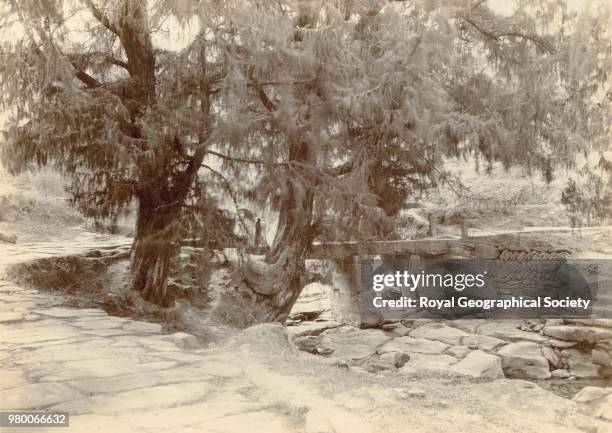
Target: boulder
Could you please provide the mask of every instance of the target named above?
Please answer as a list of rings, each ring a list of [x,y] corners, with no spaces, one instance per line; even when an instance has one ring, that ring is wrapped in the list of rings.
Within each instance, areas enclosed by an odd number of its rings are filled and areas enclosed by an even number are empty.
[[[546,326],[542,332],[546,335],[560,340],[569,341],[573,341],[593,343],[600,341],[612,341],[612,329],[587,326],[571,325],[562,325],[560,326]]]
[[[600,343],[595,346],[592,351],[591,356],[592,362],[599,365],[606,367],[612,367],[612,344]]]
[[[400,368],[404,366],[410,359],[410,355],[406,353],[402,352],[385,352],[379,358],[389,363],[395,367]]]
[[[562,351],[562,355],[566,362],[569,368],[569,371],[575,376],[579,378],[594,378],[599,377],[596,365],[592,362],[590,354],[585,353],[574,349],[567,349]]]
[[[603,402],[599,407],[595,414],[597,417],[607,421],[612,422],[612,395],[608,395]]]
[[[574,401],[581,403],[588,403],[597,400],[602,399],[608,395],[612,394],[612,388],[607,388],[592,386],[586,386],[573,397]]]
[[[551,378],[556,379],[564,379],[572,377],[571,373],[568,370],[564,369],[557,369],[550,372],[551,376]]]
[[[477,378],[482,378],[493,379],[504,376],[501,361],[499,357],[489,354],[480,350],[475,350],[467,355],[466,357],[450,367],[450,370],[454,372],[471,376]]]
[[[191,334],[182,332],[178,332],[165,337],[176,344],[179,348],[184,349],[196,349],[200,348],[200,344],[195,336]]]
[[[440,341],[449,345],[460,345],[463,338],[470,335],[459,329],[440,323],[428,323],[428,324],[421,326],[410,332],[410,336],[416,338],[421,338],[429,340],[435,340]]]
[[[401,337],[395,338],[385,344],[379,349],[379,353],[392,352],[413,352],[427,354],[441,354],[450,346],[442,342],[407,336],[405,337]]]
[[[507,377],[530,379],[546,379],[550,378],[549,363],[547,359],[543,357],[538,344],[531,342],[516,342],[508,345],[500,349],[497,353],[502,359],[502,364],[503,370]]]
[[[560,367],[560,358],[558,354],[552,348],[547,346],[544,346],[540,348],[542,356],[547,359],[550,365],[553,369]]]
[[[242,332],[231,338],[228,343],[230,347],[237,347],[243,350],[254,351],[268,355],[279,356],[297,355],[299,351],[298,347],[294,344],[288,333],[287,328],[280,323],[262,323],[246,328]]]

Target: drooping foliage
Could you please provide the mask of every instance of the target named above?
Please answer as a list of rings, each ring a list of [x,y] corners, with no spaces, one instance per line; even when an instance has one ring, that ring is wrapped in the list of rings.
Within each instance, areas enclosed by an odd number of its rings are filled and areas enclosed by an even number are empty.
[[[10,115],[2,159],[15,171],[33,164],[54,164],[73,178],[70,190],[76,203],[90,216],[104,217],[116,213],[136,199],[140,206],[133,260],[134,286],[157,303],[164,298],[168,262],[193,213],[210,214],[216,194],[233,210],[245,207],[274,207],[279,213],[277,234],[266,260],[245,273],[244,283],[256,293],[256,301],[275,313],[262,315],[264,321],[281,318],[299,294],[304,256],[313,238],[357,239],[393,235],[393,220],[405,200],[444,180],[443,158],[453,156],[523,165],[550,178],[555,166],[571,164],[575,152],[609,145],[610,60],[609,7],[603,4],[572,13],[562,1],[518,1],[512,15],[502,15],[484,0],[431,1],[335,0],[316,2],[304,0],[268,1],[264,0],[168,1],[102,0],[22,2],[3,2],[3,33],[18,36],[3,39],[0,75],[3,105]]]

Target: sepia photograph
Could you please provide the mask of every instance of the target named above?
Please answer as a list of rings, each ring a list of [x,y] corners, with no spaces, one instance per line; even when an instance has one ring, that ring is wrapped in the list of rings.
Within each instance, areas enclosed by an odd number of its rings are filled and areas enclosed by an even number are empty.
[[[612,433],[612,0],[0,0],[0,433]]]

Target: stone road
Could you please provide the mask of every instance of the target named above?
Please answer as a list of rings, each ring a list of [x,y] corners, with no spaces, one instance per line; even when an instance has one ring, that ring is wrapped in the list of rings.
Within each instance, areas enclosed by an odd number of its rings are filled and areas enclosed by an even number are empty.
[[[174,431],[223,432],[244,431],[244,425],[249,425],[249,431],[276,432],[288,430],[281,417],[268,413],[273,404],[247,397],[248,391],[254,386],[242,369],[222,359],[222,353],[201,348],[194,336],[183,333],[161,335],[161,325],[110,316],[98,309],[73,309],[61,307],[62,298],[14,285],[8,281],[0,280],[0,403],[0,410],[54,410],[70,412],[70,432],[125,432]],[[84,233],[82,237],[70,242],[39,244],[1,245],[0,266],[46,256],[76,253],[92,247],[115,246],[124,239]],[[46,431],[40,428],[0,428],[2,432]],[[62,428],[53,428],[48,431],[59,432]]]
[[[501,379],[486,383],[430,378],[420,383],[406,377],[353,373],[309,354],[297,354],[295,347],[288,344],[286,331],[280,326],[266,325],[249,334],[249,330],[235,338],[234,345],[202,348],[193,335],[182,333],[163,335],[160,325],[111,316],[99,309],[74,309],[63,307],[61,297],[17,286],[7,280],[0,280],[0,410],[43,410],[64,411],[70,414],[70,428],[0,428],[0,432],[68,432],[72,433],[121,432],[227,432],[271,433],[278,432],[396,432],[408,425],[413,432],[427,432],[434,425],[440,432],[473,431],[483,428],[489,431],[525,432],[529,431],[604,432],[609,423],[581,414],[574,402],[556,396],[525,381]],[[116,245],[118,239],[84,233],[82,237],[68,243],[0,245],[0,267],[23,260],[52,255],[75,253],[89,248]],[[283,358],[289,355],[294,358],[283,364]],[[465,401],[469,401],[469,411],[465,410]]]

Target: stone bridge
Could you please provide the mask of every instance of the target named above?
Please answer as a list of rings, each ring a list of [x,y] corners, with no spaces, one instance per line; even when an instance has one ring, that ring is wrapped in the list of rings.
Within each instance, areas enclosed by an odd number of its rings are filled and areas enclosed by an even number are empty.
[[[360,309],[361,259],[389,256],[407,258],[411,260],[434,259],[481,259],[486,260],[499,259],[494,263],[515,263],[541,262],[557,259],[565,260],[573,257],[573,252],[568,248],[555,246],[554,235],[567,236],[573,229],[534,229],[536,230],[477,234],[471,236],[440,238],[426,238],[414,240],[316,243],[313,247],[308,259],[333,260],[335,264],[331,286],[330,301],[332,318],[340,322],[355,325],[362,325]],[[539,275],[527,275],[527,280],[521,281],[520,276],[525,273],[522,269],[514,269],[512,275],[506,268],[499,272],[499,265],[496,273],[505,273],[510,275],[497,275],[497,284],[500,294],[523,294],[530,282],[536,281]],[[612,317],[612,290],[597,295],[602,298],[603,310],[593,311],[600,317]],[[605,284],[609,290],[611,284]]]

